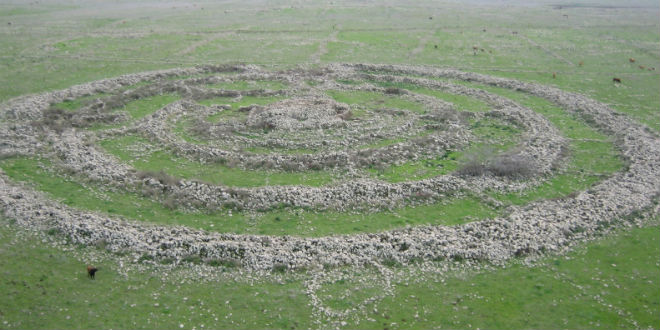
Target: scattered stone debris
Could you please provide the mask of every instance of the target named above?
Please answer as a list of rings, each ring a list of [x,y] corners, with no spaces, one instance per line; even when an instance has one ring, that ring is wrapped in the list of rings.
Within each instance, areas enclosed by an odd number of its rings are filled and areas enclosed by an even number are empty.
[[[404,204],[421,192],[437,196],[461,190],[482,191],[486,189],[505,191],[536,184],[540,181],[521,182],[505,177],[444,175],[430,179],[393,184],[370,180],[349,180],[324,187],[280,186],[237,189],[186,180],[168,180],[139,175],[134,169],[97,149],[91,141],[94,134],[82,129],[87,123],[81,121],[75,126],[53,127],[42,123],[54,103],[102,92],[112,92],[143,81],[161,81],[157,91],[147,88],[124,92],[126,96],[177,91],[185,97],[134,123],[99,136],[140,132],[178,153],[197,159],[220,157],[237,160],[239,166],[249,168],[255,160],[270,160],[277,164],[297,159],[289,154],[260,155],[188,143],[172,133],[171,123],[195,110],[207,114],[228,109],[201,106],[193,101],[210,95],[240,97],[242,93],[207,89],[196,86],[216,79],[165,82],[165,78],[233,70],[240,72],[236,79],[272,79],[288,81],[294,87],[289,91],[262,91],[258,93],[286,96],[285,100],[261,107],[250,108],[246,122],[237,124],[236,129],[265,129],[281,133],[336,129],[364,139],[357,132],[365,128],[400,128],[399,135],[413,129],[423,115],[390,108],[375,120],[352,121],[342,118],[350,106],[320,96],[300,86],[302,81],[313,79],[320,82],[318,91],[333,89],[386,91],[367,82],[354,86],[342,86],[335,81],[343,80],[404,82],[487,100],[493,108],[487,115],[502,118],[523,128],[518,157],[533,158],[535,175],[548,174],[558,159],[565,141],[545,118],[508,100],[483,91],[437,81],[431,78],[447,78],[481,83],[527,93],[544,98],[585,119],[596,128],[612,136],[628,163],[625,169],[584,191],[560,200],[544,200],[516,209],[506,217],[454,226],[422,226],[377,233],[311,238],[269,236],[265,244],[264,236],[211,233],[178,226],[158,226],[75,209],[49,199],[46,195],[0,174],[0,205],[5,215],[24,227],[40,230],[56,229],[74,242],[91,245],[102,240],[110,251],[130,251],[156,259],[183,260],[191,255],[218,260],[234,260],[248,270],[294,269],[322,265],[359,265],[397,263],[406,264],[414,260],[467,260],[500,263],[514,257],[561,250],[574,242],[593,236],[609,227],[622,225],[635,214],[655,206],[660,185],[660,139],[644,126],[616,113],[607,106],[586,97],[551,87],[447,69],[402,66],[355,64],[335,64],[319,69],[272,73],[253,66],[198,67],[128,75],[74,86],[65,90],[16,98],[3,105],[0,111],[0,155],[40,155],[45,149],[55,154],[69,172],[95,182],[111,185],[130,186],[138,182],[205,205],[219,202],[236,203],[247,209],[264,209],[285,201],[289,206],[344,210],[358,204],[373,204],[381,208]],[[346,153],[333,155],[344,168],[365,166],[370,158],[381,159],[387,154],[399,161],[429,148],[439,150],[468,143],[470,137],[459,117],[454,117],[448,106],[412,92],[400,96],[422,103],[435,114],[444,114],[438,124],[445,128],[425,144],[409,141],[373,150],[369,156]],[[79,111],[88,118],[105,118],[104,103],[92,102]],[[299,169],[305,169],[308,160],[323,161],[327,155],[308,154]],[[307,146],[338,143],[325,135]],[[121,104],[125,99],[117,98],[112,101]],[[209,127],[209,135],[219,134]],[[303,140],[292,145],[305,146]],[[397,154],[405,146],[407,153]]]

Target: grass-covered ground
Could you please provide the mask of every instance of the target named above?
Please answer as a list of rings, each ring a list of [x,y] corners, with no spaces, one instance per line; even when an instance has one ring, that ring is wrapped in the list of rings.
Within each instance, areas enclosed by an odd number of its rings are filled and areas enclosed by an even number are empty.
[[[649,0],[626,1],[601,0],[579,3],[510,1],[503,7],[480,1],[456,2],[423,1],[376,4],[348,1],[297,3],[256,1],[252,3],[117,1],[70,2],[65,0],[34,3],[11,1],[0,3],[0,101],[127,73],[194,65],[243,62],[281,69],[334,62],[396,63],[448,67],[550,85],[592,97],[659,132],[660,40],[657,3]],[[579,246],[564,256],[546,256],[530,267],[514,260],[505,267],[393,276],[392,294],[343,319],[319,316],[306,286],[311,275],[301,271],[253,278],[233,267],[217,266],[208,280],[190,279],[191,266],[165,270],[108,255],[97,247],[53,247],[39,236],[25,232],[3,216],[0,221],[0,328],[327,328],[331,325],[348,328],[389,329],[406,328],[660,328],[660,229],[656,218],[643,228],[623,229]],[[500,215],[504,208],[495,208],[475,195],[442,203],[369,214],[276,210],[265,213],[186,213],[135,194],[116,191],[48,172],[49,163],[41,159],[16,158],[3,160],[0,166],[10,178],[26,182],[73,207],[163,224],[177,224],[223,232],[308,236],[377,231],[415,224],[457,224]],[[546,116],[570,142],[568,167],[538,187],[519,193],[489,196],[507,205],[523,205],[534,200],[560,197],[584,189],[625,166],[610,138],[546,101],[513,91],[469,84],[509,98]],[[181,177],[239,186],[278,184],[324,185],[334,178],[329,173],[244,173],[232,168],[201,166],[161,150],[139,158],[126,149],[141,138],[129,136],[103,142],[103,147],[139,169],[166,172]],[[381,292],[383,277],[372,270],[345,269],[345,276],[315,291],[327,306],[343,310]],[[463,153],[453,152],[446,157],[410,163],[370,172],[373,177],[394,182],[422,178],[454,171]],[[424,111],[418,103],[364,92],[337,92],[331,95],[341,102]],[[161,95],[127,104],[125,109],[134,121],[179,98],[175,95]],[[479,100],[408,86],[398,86],[449,101],[462,111],[487,111],[489,106]],[[223,98],[200,101],[204,104],[230,104],[232,109],[207,119],[212,122],[238,116],[238,106],[278,102],[278,97],[244,99]],[[503,143],[516,134],[491,122],[472,124],[474,130]],[[207,86],[222,89],[276,89],[288,87],[277,81],[255,81]],[[102,267],[94,281],[85,278],[84,267],[88,262]],[[54,105],[73,112],[84,102],[104,95]],[[392,138],[370,148],[401,142]],[[408,269],[392,265],[391,271],[404,274]],[[613,84],[612,77],[621,78],[622,84]]]
[[[18,230],[4,219],[0,230],[0,275],[2,328],[62,328],[66,329],[111,328],[237,328],[318,328],[306,289],[306,273],[289,273],[258,277],[239,275],[237,269],[219,267],[213,279],[200,280],[189,267],[168,268],[125,266],[113,256],[109,258],[94,248],[71,247],[64,251],[53,247],[37,236]],[[481,270],[453,271],[437,274],[417,273],[395,277],[392,283],[394,294],[369,305],[366,312],[345,320],[347,328],[375,329],[394,328],[417,329],[440,328],[538,328],[587,329],[660,328],[657,311],[660,306],[660,283],[658,279],[660,241],[657,221],[647,227],[623,230],[582,245],[564,256],[548,256],[529,266],[513,261],[507,266]],[[372,286],[339,279],[323,285],[318,296],[335,309],[342,310],[378,293]],[[84,265],[91,262],[100,268],[94,281],[87,278]],[[382,276],[367,269],[356,271],[377,284]],[[402,271],[394,265],[393,271]]]

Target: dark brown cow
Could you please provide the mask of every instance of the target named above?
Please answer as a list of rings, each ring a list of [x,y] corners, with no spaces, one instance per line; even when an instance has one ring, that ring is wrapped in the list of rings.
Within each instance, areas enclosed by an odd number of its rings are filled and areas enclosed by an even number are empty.
[[[622,82],[620,78],[614,77],[613,80],[614,83],[620,83]]]
[[[92,279],[95,279],[95,274],[98,270],[98,268],[91,266],[87,266],[87,269],[88,277]]]

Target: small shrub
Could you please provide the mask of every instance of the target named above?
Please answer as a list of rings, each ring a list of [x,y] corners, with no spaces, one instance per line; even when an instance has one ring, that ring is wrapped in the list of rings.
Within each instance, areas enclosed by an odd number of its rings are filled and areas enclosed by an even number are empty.
[[[480,176],[485,174],[486,170],[485,165],[481,162],[477,160],[471,160],[467,162],[466,162],[460,166],[458,170],[458,174],[460,175],[467,176]]]
[[[488,164],[487,169],[489,172],[496,176],[515,178],[526,177],[532,175],[534,172],[534,163],[530,158],[520,155],[513,154],[509,155],[502,155],[497,157]]]

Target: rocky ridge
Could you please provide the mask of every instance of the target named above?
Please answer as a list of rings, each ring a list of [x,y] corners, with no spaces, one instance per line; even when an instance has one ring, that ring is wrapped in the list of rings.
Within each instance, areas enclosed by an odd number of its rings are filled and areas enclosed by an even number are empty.
[[[76,243],[91,244],[103,240],[112,251],[128,250],[161,258],[181,259],[188,255],[239,261],[246,269],[265,270],[281,264],[288,268],[301,268],[319,264],[336,265],[360,265],[388,260],[406,264],[413,260],[470,259],[500,263],[512,257],[560,250],[575,242],[622,223],[621,219],[645,210],[656,213],[660,182],[660,138],[644,127],[615,112],[605,105],[578,94],[568,93],[551,87],[453,70],[398,66],[362,65],[331,65],[326,69],[340,76],[362,71],[449,78],[477,82],[524,92],[547,99],[578,115],[589,118],[597,128],[613,137],[628,163],[627,168],[587,190],[562,200],[544,200],[513,211],[510,216],[452,227],[438,226],[422,226],[379,233],[310,238],[220,234],[179,227],[156,226],[73,209],[51,200],[27,186],[13,182],[4,175],[0,174],[0,204],[5,214],[24,227],[42,229],[57,228]],[[323,188],[295,187],[267,187],[252,189],[245,206],[259,208],[274,200],[287,201],[296,206],[325,204],[339,207],[358,198],[367,203],[392,202],[423,190],[450,191],[466,187],[471,184],[455,176],[442,176],[437,178],[395,185],[356,181]],[[186,70],[173,70],[125,76],[73,87],[67,90],[15,99],[3,106],[0,116],[6,120],[3,124],[2,154],[32,154],[42,149],[42,142],[30,136],[30,129],[19,121],[40,120],[40,113],[52,103],[69,97],[84,95],[90,91],[117,88],[155,77],[203,71],[208,69],[198,68]],[[98,181],[132,180],[132,170],[85,143],[84,133],[72,130],[59,134],[47,134],[46,138],[74,170]],[[550,142],[533,138],[553,129],[543,120],[535,121],[526,115],[519,120],[528,127],[529,152],[537,154],[542,158],[560,144],[560,140],[549,135]],[[211,200],[230,194],[219,187],[184,181],[176,189],[194,196],[201,192]]]

